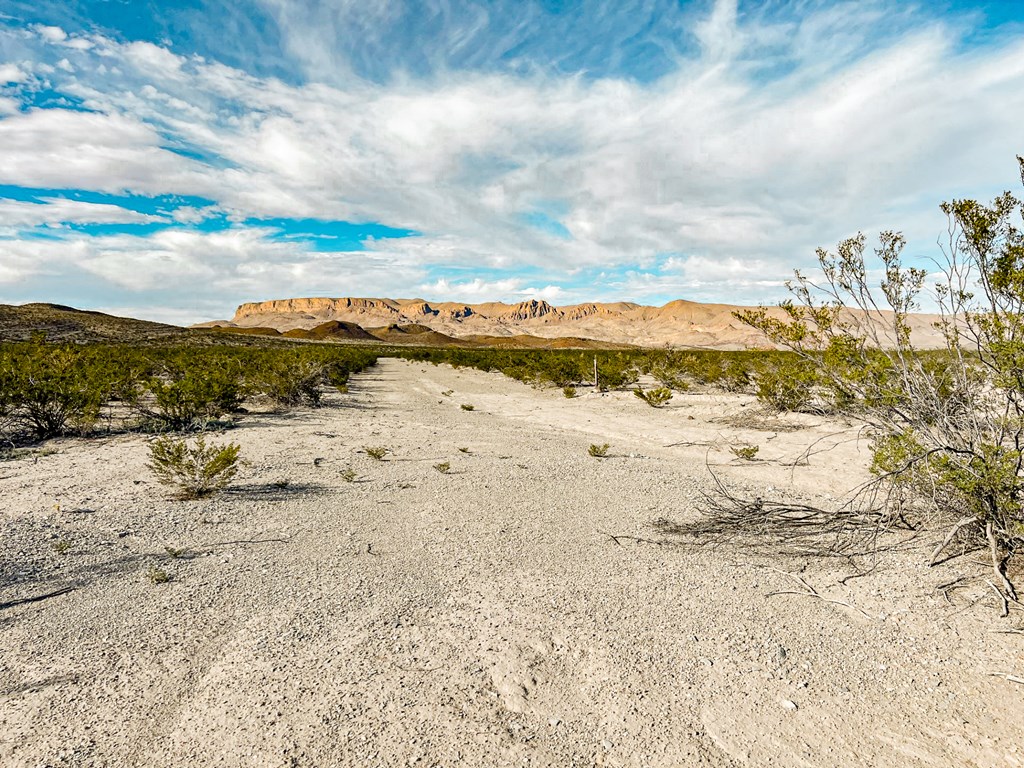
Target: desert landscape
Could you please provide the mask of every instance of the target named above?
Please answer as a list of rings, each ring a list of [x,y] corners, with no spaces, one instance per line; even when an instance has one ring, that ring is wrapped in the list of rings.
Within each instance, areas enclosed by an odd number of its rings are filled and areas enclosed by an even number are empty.
[[[0,0],[0,768],[1024,768],[1024,195],[1024,1],[670,0]]]
[[[683,393],[653,409],[628,392],[580,389],[574,398],[480,371],[383,357],[316,409],[243,413],[224,435],[239,444],[246,464],[224,492],[196,501],[177,501],[146,466],[153,435],[135,434],[55,439],[0,464],[4,546],[0,569],[0,764],[66,766],[189,764],[246,766],[545,765],[668,766],[1008,766],[1024,764],[1019,611],[999,620],[998,602],[971,556],[928,567],[931,539],[918,530],[888,533],[877,553],[820,558],[703,542],[680,532],[719,480],[740,493],[831,507],[867,477],[868,449],[857,425],[840,418],[767,412],[752,396],[708,389]],[[735,446],[758,446],[756,458],[740,458]]]

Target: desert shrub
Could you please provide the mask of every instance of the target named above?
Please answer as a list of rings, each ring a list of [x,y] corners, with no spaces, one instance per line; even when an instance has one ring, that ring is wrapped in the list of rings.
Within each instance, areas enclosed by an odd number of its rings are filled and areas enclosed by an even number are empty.
[[[91,356],[85,349],[68,345],[51,345],[39,338],[31,342],[8,346],[0,360],[0,380],[4,393],[0,410],[9,429],[27,429],[35,438],[42,439],[69,434],[84,434],[90,431],[99,417],[101,407],[111,394],[118,374],[109,360]]]
[[[346,467],[348,468],[343,469],[339,474],[340,479],[348,483],[352,483],[357,479],[358,475],[351,467]]]
[[[577,391],[575,387],[571,386],[566,386],[562,388],[562,393],[565,398],[570,399],[577,397]]]
[[[738,458],[747,461],[754,461],[759,451],[759,446],[753,445],[745,445],[743,446],[731,446],[730,451]]]
[[[818,249],[818,260],[825,280],[815,285],[798,273],[791,287],[795,298],[780,305],[782,317],[763,309],[738,313],[739,319],[765,332],[772,341],[793,351],[812,371],[833,402],[868,426],[873,437],[873,471],[893,514],[922,514],[948,532],[933,554],[932,562],[957,538],[988,548],[996,585],[1006,601],[1017,597],[1006,575],[1006,562],[1024,548],[1024,291],[1024,235],[1017,220],[1024,214],[1023,203],[1008,191],[987,205],[971,200],[956,200],[941,206],[950,223],[942,277],[936,288],[944,350],[922,354],[913,344],[909,313],[915,310],[928,273],[902,264],[903,238],[898,232],[883,232],[874,254],[885,270],[879,291],[869,279],[865,237],[859,234],[840,243],[835,253]],[[1024,157],[1018,159],[1024,181]]]
[[[460,406],[461,410],[466,411],[471,411],[475,410],[475,406],[471,404],[461,404]]]
[[[668,402],[673,396],[672,390],[666,387],[661,387],[644,391],[639,385],[633,392],[636,397],[642,400],[650,406],[657,408],[662,406]]]
[[[190,447],[186,439],[164,436],[154,441],[151,446],[149,467],[161,484],[176,486],[181,498],[190,499],[200,498],[221,490],[227,486],[238,472],[240,446],[233,443],[225,445],[207,445],[203,436],[199,436]]]
[[[729,392],[742,392],[747,390],[752,382],[751,373],[744,363],[738,360],[727,360],[721,370],[721,374],[715,381],[724,389]]]
[[[154,585],[160,585],[168,583],[173,579],[164,569],[152,565],[148,570],[146,576],[148,582]]]
[[[606,458],[611,445],[606,443],[601,445],[595,444],[591,444],[588,449],[588,455],[597,458]]]
[[[389,448],[383,446],[369,447],[364,446],[363,451],[372,459],[379,461],[383,461],[386,455],[390,452]]]
[[[441,462],[432,466],[437,471],[442,474],[448,474],[451,468],[450,462]]]
[[[332,383],[336,386],[344,386],[348,379],[347,369],[342,372],[327,365],[324,361],[297,354],[289,355],[278,354],[263,354],[246,376],[251,391],[263,394],[281,406],[288,407],[303,405],[318,407],[322,399],[322,385],[327,379],[328,371],[332,371]]]
[[[782,357],[774,356],[762,363],[757,369],[755,394],[760,402],[776,412],[797,412],[810,410],[813,403],[817,378],[814,365],[808,361],[792,356]]]
[[[147,417],[156,421],[169,430],[185,430],[201,428],[207,422],[239,409],[246,395],[242,374],[242,367],[238,360],[228,357],[185,352],[166,361],[160,375],[152,377],[146,385],[152,399],[139,405],[140,411]]]

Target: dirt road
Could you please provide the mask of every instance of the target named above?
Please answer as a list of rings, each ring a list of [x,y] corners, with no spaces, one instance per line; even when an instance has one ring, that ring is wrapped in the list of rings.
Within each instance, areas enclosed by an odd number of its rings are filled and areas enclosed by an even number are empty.
[[[706,462],[736,485],[826,502],[863,478],[866,455],[853,427],[804,416],[775,421],[756,415],[749,397],[687,394],[656,411],[625,392],[568,399],[489,374],[383,360],[322,409],[250,418],[224,436],[240,443],[247,465],[232,490],[208,501],[177,502],[147,472],[146,435],[53,442],[55,453],[0,463],[0,497],[4,500],[0,565],[0,764],[7,766],[1024,766],[1024,687],[993,674],[1024,672],[1021,636],[990,632],[1020,625],[1020,615],[999,621],[981,586],[956,591],[949,605],[934,587],[979,569],[963,559],[928,570],[914,545],[885,555],[869,575],[839,582],[870,563],[758,558],[730,548],[710,551],[664,543],[648,524],[656,518],[687,519],[709,479]],[[789,593],[797,582],[782,571],[794,572],[839,604]],[[729,445],[759,445],[758,463],[734,460]],[[587,456],[588,445],[608,442],[608,459]],[[384,462],[366,456],[364,446],[388,447]],[[173,576],[167,584],[148,583],[152,567]],[[34,602],[21,602],[70,586],[72,591]],[[811,446],[808,466],[789,467]]]

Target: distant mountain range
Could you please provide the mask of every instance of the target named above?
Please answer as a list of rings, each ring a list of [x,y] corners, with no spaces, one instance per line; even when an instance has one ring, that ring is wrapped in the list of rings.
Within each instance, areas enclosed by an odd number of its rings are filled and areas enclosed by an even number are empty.
[[[535,300],[511,304],[498,303],[470,304],[404,299],[346,298],[302,298],[242,304],[231,321],[213,321],[186,328],[51,304],[0,305],[0,340],[24,340],[41,331],[50,341],[216,344],[233,337],[232,343],[259,344],[300,340],[372,344],[381,342],[399,345],[525,348],[607,348],[637,346],[733,349],[769,346],[763,335],[739,322],[732,314],[739,306],[673,301],[659,308],[626,302],[581,304],[559,307]],[[922,349],[942,346],[942,338],[933,326],[936,315],[911,315],[914,342]],[[771,313],[781,317],[781,310],[769,309]]]
[[[344,297],[340,298],[297,298],[240,304],[232,320],[202,323],[195,327],[213,327],[240,332],[271,333],[307,337],[323,332],[325,323],[337,323],[333,333],[343,335],[363,333],[383,340],[428,343],[459,343],[510,346],[571,346],[618,345],[693,347],[731,349],[767,346],[765,336],[737,320],[732,313],[745,307],[678,300],[656,307],[627,302],[578,304],[558,307],[537,299],[511,304],[496,302],[473,304],[406,299]],[[916,342],[923,347],[934,347],[942,342],[932,326],[937,317],[917,314],[910,319]]]

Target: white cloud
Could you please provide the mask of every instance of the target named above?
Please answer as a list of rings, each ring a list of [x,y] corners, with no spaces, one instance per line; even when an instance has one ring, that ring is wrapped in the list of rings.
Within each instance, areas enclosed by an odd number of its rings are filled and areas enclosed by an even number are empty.
[[[37,25],[34,28],[37,33],[47,41],[57,43],[65,41],[69,35],[61,28],[56,26],[51,26]]]
[[[128,190],[152,194],[198,190],[212,191],[197,163],[161,148],[162,140],[154,128],[128,116],[61,109],[34,109],[0,121],[0,182],[30,187],[88,189],[113,192]]]
[[[27,74],[20,69],[15,63],[0,63],[0,85],[6,85],[24,82],[28,78]]]
[[[441,278],[432,283],[420,285],[419,290],[424,291],[426,295],[436,300],[464,301],[472,303],[507,300],[517,301],[528,299],[538,299],[556,303],[566,296],[566,292],[559,286],[549,285],[539,289],[532,287],[524,287],[524,280],[516,278],[489,281],[478,278],[461,282],[454,282]]]
[[[226,285],[235,294],[372,293],[384,286],[419,285],[441,297],[555,297],[607,291],[608,285],[571,286],[573,271],[608,269],[623,297],[700,293],[702,297],[736,301],[778,297],[782,275],[813,260],[813,246],[831,244],[857,230],[903,227],[927,249],[942,225],[936,203],[959,193],[984,196],[1015,184],[1013,156],[1022,150],[1018,116],[1024,114],[1024,44],[1018,39],[965,50],[954,27],[926,24],[911,30],[908,12],[880,2],[811,5],[803,17],[776,21],[737,12],[737,0],[720,0],[697,32],[704,53],[655,83],[559,76],[443,72],[428,82],[403,78],[376,85],[343,73],[332,82],[293,86],[145,43],[123,44],[93,35],[86,51],[67,47],[74,40],[39,32],[75,72],[54,71],[53,88],[81,99],[92,113],[40,108],[0,119],[0,182],[32,186],[200,195],[234,219],[284,217],[376,221],[421,232],[420,237],[372,242],[362,255],[329,256],[273,241],[257,230],[247,237],[233,231],[220,238],[175,230],[144,239],[90,240],[88,270],[129,290],[150,290],[162,285]],[[328,33],[341,23],[369,31],[390,6],[345,2],[303,21],[312,30],[304,60],[337,64]],[[537,268],[554,284],[534,289],[524,279],[421,282],[445,266],[506,269]],[[560,238],[523,217],[539,210],[563,224],[572,237]],[[182,225],[201,221],[204,211],[185,208],[173,215]],[[667,253],[681,255],[660,271],[649,267]],[[382,276],[387,269],[417,282],[402,285]],[[213,159],[208,164],[168,150],[168,146]],[[283,15],[286,3],[264,0]]]
[[[98,204],[63,198],[42,198],[41,204],[0,198],[0,222],[9,227],[28,227],[66,223],[112,224],[119,223],[145,223],[167,221],[165,218],[141,213],[110,204]]]

